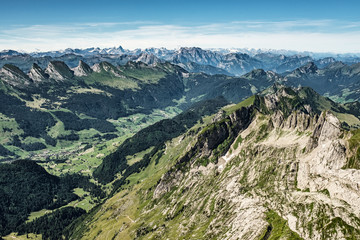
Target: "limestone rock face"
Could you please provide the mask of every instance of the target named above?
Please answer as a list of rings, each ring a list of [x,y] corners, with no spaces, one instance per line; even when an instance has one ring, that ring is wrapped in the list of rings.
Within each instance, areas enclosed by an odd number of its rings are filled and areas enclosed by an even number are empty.
[[[306,239],[310,240],[341,239],[360,239],[360,169],[345,169],[354,153],[349,144],[352,133],[342,129],[336,111],[321,111],[316,104],[302,100],[296,93],[278,88],[276,92],[261,98],[255,98],[254,104],[230,112],[228,108],[207,119],[200,126],[167,143],[163,158],[172,164],[159,166],[160,176],[149,183],[144,180],[145,189],[134,187],[139,195],[142,209],[136,212],[136,225],[127,228],[137,239],[268,239],[275,235],[280,239]],[[135,192],[126,192],[125,199],[134,197]],[[103,218],[109,219],[109,213],[104,213]],[[302,95],[307,93],[300,89]],[[133,229],[140,225],[140,229]]]
[[[159,184],[155,190],[154,193],[154,198],[158,198],[162,196],[165,193],[169,192],[173,186],[177,184],[177,183],[182,177],[182,176],[181,172],[167,172],[162,178],[162,184]]]
[[[116,77],[124,78],[125,77],[121,72],[121,71],[111,64],[107,62],[100,62],[102,63],[95,64],[92,68],[93,71],[98,73],[105,72],[109,73]]]
[[[49,75],[45,73],[45,71],[39,66],[38,66],[35,62],[30,70],[29,75],[29,77],[35,82],[41,82],[48,79],[49,77]]]
[[[13,65],[7,64],[5,64],[0,70],[0,79],[1,79],[6,82],[13,86],[21,88],[25,88],[30,85],[32,81],[30,80],[28,76],[17,67]]]
[[[234,138],[239,132],[247,127],[250,123],[252,118],[251,116],[254,109],[253,107],[239,109],[238,110],[226,117],[214,122],[214,120],[225,113],[221,112],[218,113],[213,120],[212,124],[209,128],[205,130],[198,136],[196,144],[193,147],[189,148],[187,153],[183,157],[179,159],[177,164],[179,165],[184,163],[191,162],[195,159],[200,158],[211,158],[215,157],[213,154],[215,149],[219,147],[220,144],[229,138]],[[180,170],[174,168],[174,170],[169,172],[163,176],[155,191],[154,197],[157,198],[161,195],[169,191],[172,187],[176,186],[179,182],[179,177],[183,175]]]
[[[45,73],[47,73],[51,79],[53,79],[56,81],[63,81],[72,79],[74,75],[74,73],[64,62],[58,61],[51,61],[45,71]]]
[[[214,219],[210,222],[207,234],[217,236],[223,239],[258,239],[266,230],[268,224],[265,218],[268,209],[272,209],[282,218],[286,220],[289,228],[296,234],[305,239],[327,239],[331,237],[335,239],[346,239],[344,232],[344,226],[359,228],[358,221],[360,214],[360,194],[359,190],[360,178],[360,170],[341,169],[347,161],[346,146],[346,140],[341,138],[342,131],[340,122],[331,112],[323,112],[320,116],[316,114],[312,115],[297,111],[285,118],[281,111],[274,111],[271,116],[251,118],[251,123],[244,124],[247,114],[242,111],[237,111],[221,121],[220,112],[216,115],[212,122],[218,126],[213,131],[200,134],[197,139],[195,144],[184,157],[179,160],[182,164],[188,163],[190,167],[190,172],[177,171],[173,169],[162,177],[154,193],[154,198],[158,199],[175,187],[179,189],[186,189],[185,197],[189,211],[196,211],[193,201],[198,202],[195,189],[205,188],[204,181],[213,178],[218,179],[216,183],[216,191],[206,190],[215,204],[214,208],[217,213]],[[233,143],[227,152],[214,163],[210,163],[205,167],[196,165],[196,160],[206,157],[211,158],[216,148],[219,144],[215,139],[221,142],[230,137],[232,133],[242,137],[242,143],[237,146]],[[221,204],[228,206],[227,217],[223,216]],[[228,232],[221,232],[219,222],[227,225]],[[268,125],[264,139],[259,126]],[[212,217],[211,211],[205,207],[204,214]],[[320,226],[324,226],[324,221],[332,226],[321,230]],[[236,132],[232,132],[227,129],[240,129]],[[220,171],[222,177],[216,177]],[[272,106],[270,99],[268,107]],[[168,214],[173,214],[169,208]]]
[[[75,68],[73,69],[75,77],[76,76],[80,76],[78,77],[87,76],[93,72],[93,71],[90,66],[81,60],[80,59],[79,65]]]
[[[159,62],[161,62],[161,60],[155,56],[156,55],[146,53],[142,53],[142,55],[141,53],[136,61],[145,63],[149,65],[153,65]]]
[[[309,188],[312,191],[320,191],[325,189],[329,192],[330,197],[341,200],[350,205],[353,211],[360,213],[360,194],[358,191],[358,187],[360,179],[360,171],[349,169],[341,169],[345,164],[347,159],[346,150],[346,145],[343,139],[338,139],[341,133],[340,128],[340,123],[338,119],[330,113],[326,113],[321,116],[314,132],[307,146],[313,148],[300,162],[298,176],[298,188],[303,189]]]
[[[224,119],[225,113],[225,111],[221,109],[214,117],[212,120],[212,122],[215,122],[220,121],[223,117]]]

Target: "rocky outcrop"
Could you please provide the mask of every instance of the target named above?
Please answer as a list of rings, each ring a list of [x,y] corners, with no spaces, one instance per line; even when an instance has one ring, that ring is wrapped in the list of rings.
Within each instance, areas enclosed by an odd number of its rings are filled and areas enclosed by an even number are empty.
[[[213,117],[212,122],[214,122],[212,123],[217,122],[223,119],[226,115],[225,111],[222,109],[221,110],[220,109],[218,113],[215,113],[217,114]]]
[[[76,76],[80,76],[78,77],[86,76],[90,75],[93,71],[90,66],[81,60],[80,59],[79,64],[76,68],[73,69],[75,77]]]
[[[301,77],[305,75],[315,74],[318,70],[318,69],[314,62],[310,62],[305,65],[299,68],[298,68],[292,72],[292,73],[287,76],[289,77]]]
[[[43,82],[43,81],[48,79],[49,77],[49,75],[45,73],[45,71],[39,66],[35,62],[30,70],[29,74],[28,74],[31,79],[35,82]]]
[[[179,159],[173,168],[168,173],[163,176],[154,193],[154,198],[158,198],[180,182],[182,167],[186,165],[190,166],[198,159],[207,158],[216,159],[227,151],[237,135],[240,131],[246,129],[251,122],[255,110],[253,106],[246,108],[244,107],[235,111],[228,116],[218,121],[214,122],[209,126],[202,130],[202,132],[197,137],[195,145],[191,147],[187,153]],[[217,113],[223,115],[223,112]],[[220,149],[217,148],[221,145]]]
[[[360,204],[360,194],[358,188],[360,181],[360,170],[342,169],[347,160],[346,142],[342,137],[341,122],[330,112],[324,112],[320,115],[310,114],[306,111],[295,111],[285,118],[282,111],[276,108],[280,95],[290,97],[284,92],[280,92],[278,97],[274,96],[268,98],[268,107],[273,110],[272,114],[265,116],[260,114],[255,118],[248,118],[243,109],[219,120],[223,112],[219,112],[215,117],[216,121],[209,126],[210,131],[204,130],[199,135],[194,146],[177,162],[183,164],[188,162],[190,171],[173,169],[162,177],[154,192],[154,198],[158,199],[166,193],[175,189],[188,189],[184,198],[190,212],[196,212],[196,203],[199,197],[193,189],[206,188],[203,181],[207,181],[212,178],[216,178],[216,193],[208,189],[208,196],[212,199],[216,206],[222,206],[217,211],[208,209],[205,204],[204,215],[209,216],[215,211],[216,213],[207,230],[208,236],[221,236],[221,239],[257,239],[265,233],[268,225],[264,218],[270,208],[282,218],[285,219],[294,237],[296,234],[305,239],[346,239],[350,236],[359,236]],[[216,147],[235,133],[242,139],[242,143],[232,143],[227,152],[216,162],[201,166],[197,165],[196,161],[203,158],[212,158]],[[226,233],[222,232],[222,226],[219,222],[228,226]],[[251,124],[245,123],[243,119],[251,119]],[[226,210],[228,216],[221,213]],[[218,179],[217,172],[221,173]]]
[[[0,79],[15,87],[21,88],[25,88],[29,86],[31,83],[32,82],[30,78],[23,72],[17,67],[13,65],[7,64],[5,64],[0,70]]]
[[[124,78],[125,77],[121,72],[121,71],[111,64],[107,62],[102,62],[98,64],[95,64],[92,68],[93,71],[99,73],[104,72],[109,73],[116,77]]]
[[[164,62],[155,56],[156,55],[145,53],[141,53],[143,54],[140,54],[136,60],[137,62],[141,62],[145,63],[149,65],[153,65],[160,62]]]
[[[189,132],[178,138],[166,143],[166,149],[159,162],[158,172],[154,171],[155,165],[150,166],[151,172],[159,175],[147,182],[146,178],[132,190],[124,189],[124,198],[131,198],[137,195],[140,203],[138,210],[134,210],[135,224],[127,228],[131,236],[135,236],[139,239],[268,239],[313,239],[317,240],[334,239],[360,239],[360,195],[359,191],[360,177],[360,169],[345,169],[350,154],[354,154],[354,147],[349,152],[347,140],[352,134],[342,129],[335,110],[340,108],[328,102],[313,96],[313,92],[302,89],[285,89],[277,86],[269,94],[255,97],[253,104],[249,106],[249,99],[238,105],[248,106],[234,110],[235,106],[228,107],[209,118],[202,119],[209,124],[200,123]],[[99,213],[89,225],[90,232],[99,215],[104,219],[109,219],[109,212]],[[330,106],[332,111],[320,111],[319,103]],[[118,201],[114,199],[110,210]]]
[[[63,81],[72,79],[74,77],[74,73],[64,62],[58,61],[51,61],[45,71],[45,73],[47,73],[51,79],[53,79],[56,81]]]

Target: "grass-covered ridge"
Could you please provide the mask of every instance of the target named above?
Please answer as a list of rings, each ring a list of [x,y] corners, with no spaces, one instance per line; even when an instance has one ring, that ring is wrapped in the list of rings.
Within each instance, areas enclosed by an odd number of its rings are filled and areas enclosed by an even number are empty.
[[[191,108],[175,117],[173,119],[163,120],[140,131],[126,141],[112,154],[107,156],[99,167],[94,172],[94,176],[102,182],[109,182],[113,180],[116,173],[120,172],[120,173],[127,169],[130,169],[126,160],[126,156],[134,154],[145,150],[152,146],[160,147],[167,141],[178,136],[196,124],[203,116],[211,114],[217,111],[218,109],[226,104],[226,100],[223,98],[218,98],[218,99],[201,102],[196,104]],[[139,161],[140,167],[146,167],[148,163],[143,164]]]
[[[342,111],[342,107],[325,98],[314,96],[307,102],[307,95],[314,93],[306,89],[286,89],[272,105],[267,102],[271,96],[265,95],[255,96],[239,104],[225,107],[216,114],[203,118],[187,131],[178,137],[166,139],[164,147],[154,148],[145,145],[144,150],[126,157],[126,162],[139,162],[138,156],[142,156],[147,164],[141,166],[140,170],[128,173],[126,168],[117,175],[119,179],[126,177],[112,197],[100,208],[93,211],[81,221],[71,226],[73,238],[103,238],[110,237],[114,239],[210,239],[230,234],[231,225],[227,221],[232,218],[235,211],[231,208],[237,203],[225,200],[235,190],[235,197],[251,198],[251,196],[259,196],[260,205],[264,204],[263,215],[256,216],[264,221],[260,228],[262,231],[257,235],[259,239],[302,239],[299,235],[291,230],[289,221],[295,217],[309,215],[308,211],[322,211],[322,205],[306,206],[301,201],[286,206],[294,208],[292,212],[287,212],[282,217],[270,208],[279,204],[286,204],[287,199],[286,194],[297,190],[296,174],[297,168],[297,154],[307,154],[295,144],[298,143],[305,144],[311,134],[311,130],[276,129],[272,123],[272,114],[277,111],[283,111],[287,106],[289,115],[293,110],[314,116],[323,110],[334,111]],[[253,108],[254,113],[249,115],[253,121],[251,126],[242,133],[231,138],[225,132],[230,133],[243,116],[239,113]],[[314,226],[310,234],[329,223],[333,229],[341,228],[351,236],[356,236],[356,231],[342,222],[335,219],[314,221]],[[222,171],[217,171],[213,166],[221,163],[231,154],[235,155]],[[308,189],[296,194],[303,197],[315,195]],[[334,235],[327,227],[322,239],[326,239]],[[323,198],[331,196],[325,191],[319,192]],[[298,223],[310,228],[311,223],[306,225],[301,218]],[[276,146],[282,143],[289,147]],[[286,137],[291,137],[291,141],[286,141]],[[253,207],[250,203],[245,209]],[[226,181],[234,177],[234,181]],[[238,211],[246,211],[242,207]],[[163,193],[157,193],[163,188]],[[232,123],[231,119],[238,120]],[[215,141],[222,138],[221,142]],[[291,227],[295,226],[293,221]]]
[[[255,98],[257,96],[253,95],[252,96],[237,104],[224,108],[225,112],[228,114],[230,114],[239,109],[243,107],[247,107],[254,104]]]

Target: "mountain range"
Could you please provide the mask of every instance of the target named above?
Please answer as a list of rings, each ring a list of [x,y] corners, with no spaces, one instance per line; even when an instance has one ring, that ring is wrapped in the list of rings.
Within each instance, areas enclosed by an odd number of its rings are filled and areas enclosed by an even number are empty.
[[[334,102],[327,98],[319,95],[310,88],[290,88],[275,84],[261,93],[253,96],[238,104],[227,106],[180,134],[174,135],[172,140],[164,139],[163,147],[149,148],[144,158],[137,163],[141,170],[136,170],[130,165],[121,170],[123,178],[114,182],[116,191],[102,206],[71,227],[70,239],[87,239],[111,237],[115,239],[206,239],[210,238],[223,239],[355,239],[359,237],[358,193],[357,188],[359,170],[358,165],[358,131],[349,132],[341,127],[344,117],[348,120],[357,118],[349,113],[348,107]],[[124,152],[130,142],[125,142],[114,154],[110,155],[94,173],[96,177],[114,175],[108,171],[114,166],[120,166],[123,160],[119,156],[133,153]],[[156,128],[146,130],[149,136],[172,122],[164,122]],[[139,133],[133,137],[137,139],[143,133]]]
[[[177,65],[166,62],[158,62],[149,65],[145,63],[129,61],[124,65],[115,66],[108,62],[101,62],[90,66],[80,59],[78,66],[71,68],[65,63],[60,61],[50,61],[45,69],[34,63],[29,72],[25,73],[17,66],[6,64],[0,69],[0,74],[3,103],[8,103],[1,106],[1,112],[8,121],[16,120],[11,128],[11,137],[5,132],[2,144],[20,147],[19,154],[25,149],[41,150],[57,143],[56,138],[71,138],[78,139],[78,132],[87,129],[96,129],[96,134],[105,135],[112,134],[116,137],[119,118],[127,117],[136,114],[148,114],[156,109],[175,108],[181,111],[197,101],[215,98],[221,95],[229,102],[236,103],[257,92],[261,91],[275,83],[285,84],[289,86],[309,86],[321,94],[339,102],[350,102],[359,100],[359,94],[360,64],[349,65],[339,62],[332,63],[323,68],[319,68],[312,62],[298,68],[293,71],[281,74],[260,69],[253,70],[248,73],[238,77],[221,74],[211,75],[203,73],[190,73]],[[65,131],[61,134],[53,129],[62,124]],[[44,121],[38,119],[41,115]]]
[[[69,49],[65,51],[27,54],[4,50],[0,55],[0,171],[0,235],[7,239],[19,238],[50,239],[313,239],[358,239],[360,235],[359,195],[357,190],[359,182],[360,65],[353,56],[348,63],[332,57],[315,59],[311,56],[287,55],[270,52],[242,53],[230,50],[204,50],[199,48],[127,50],[120,47],[109,49]]]
[[[254,69],[259,69],[269,70],[280,73],[291,71],[309,62],[314,62],[321,68],[336,61],[341,61],[347,64],[352,64],[360,61],[358,56],[339,55],[317,58],[307,53],[299,54],[280,54],[276,52],[266,51],[259,51],[255,54],[245,53],[240,50],[232,51],[222,49],[212,50],[206,50],[195,47],[181,48],[177,50],[170,50],[163,48],[157,48],[126,50],[121,47],[102,49],[98,48],[80,49],[67,49],[63,51],[24,53],[17,52],[12,50],[4,51],[0,52],[0,66],[7,64],[12,64],[17,66],[24,71],[29,71],[34,62],[44,69],[50,61],[63,61],[71,68],[75,67],[81,59],[91,65],[93,65],[102,61],[107,61],[115,65],[123,65],[130,61],[140,61],[149,64],[166,61],[180,66],[190,72],[202,72],[210,74],[223,74],[239,76],[248,72]]]

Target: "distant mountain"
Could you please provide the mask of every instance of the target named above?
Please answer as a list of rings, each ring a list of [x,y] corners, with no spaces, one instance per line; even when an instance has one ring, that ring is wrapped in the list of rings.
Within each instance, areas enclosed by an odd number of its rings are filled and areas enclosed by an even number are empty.
[[[167,61],[180,66],[191,72],[203,72],[209,74],[224,74],[240,76],[254,69],[259,69],[270,70],[279,73],[291,71],[309,62],[315,62],[319,68],[323,68],[336,61],[342,61],[346,64],[351,64],[360,62],[360,57],[356,55],[336,55],[332,54],[324,55],[318,55],[305,52],[301,53],[297,52],[259,50],[249,51],[245,49],[220,49],[208,50],[195,47],[183,47],[176,50],[170,50],[163,48],[154,48],[127,50],[119,46],[120,47],[107,48],[67,49],[60,51],[38,52],[27,54],[9,50],[0,52],[0,66],[7,64],[12,64],[17,66],[25,72],[29,71],[34,62],[44,69],[48,65],[50,61],[63,61],[71,68],[75,68],[80,60],[85,62],[92,66],[103,61],[106,61],[114,65],[123,65],[130,61],[139,61],[150,64]]]
[[[312,62],[298,68],[291,72],[284,75],[285,76],[283,82],[289,85],[296,86],[307,86],[311,87],[321,94],[331,97],[334,100],[342,102],[358,100],[360,96],[358,90],[360,86],[360,64],[358,63],[349,66],[341,62],[332,62],[324,68],[320,69]]]
[[[28,74],[31,79],[35,82],[40,82],[45,80],[49,78],[49,76],[40,66],[35,63],[33,63],[32,68],[30,70],[29,74]]]
[[[45,74],[46,72],[49,76],[51,78],[57,81],[71,80],[70,79],[74,77],[74,73],[64,62],[58,61],[51,61],[45,70]]]
[[[79,61],[79,65],[73,69],[75,76],[80,76],[78,77],[86,76],[90,75],[93,71],[90,66],[81,60]]]
[[[176,64],[183,68],[189,72],[196,73],[204,73],[212,75],[219,74],[228,75],[230,76],[234,74],[231,74],[225,70],[220,68],[209,65],[204,65],[193,62],[188,62],[186,63],[182,63]]]
[[[54,147],[61,142],[73,143],[78,142],[99,140],[109,137],[111,133],[113,138],[123,133],[116,130],[118,118],[136,114],[149,114],[155,109],[162,109],[177,104],[173,101],[180,99],[184,94],[184,87],[181,75],[188,73],[181,68],[168,63],[157,63],[155,67],[144,63],[128,62],[125,66],[117,67],[107,62],[101,62],[91,67],[82,61],[72,70],[63,62],[51,60],[45,69],[34,63],[28,75],[14,65],[6,64],[0,70],[0,104],[1,124],[0,130],[1,148],[4,153],[0,159],[18,158],[20,153],[26,155],[30,152]],[[93,131],[98,138],[80,137],[84,129]],[[9,147],[13,150],[8,152]]]
[[[23,72],[17,67],[13,65],[7,64],[5,64],[0,70],[0,78],[7,83],[11,85],[16,87],[23,88],[27,87],[31,83],[31,79]]]
[[[310,62],[292,71],[281,74],[269,70],[255,69],[241,76],[231,76],[222,69],[208,65],[201,65],[190,61],[176,65],[160,60],[153,55],[147,54],[138,55],[150,59],[149,64],[139,61],[128,61],[123,65],[115,65],[106,61],[102,61],[91,66],[83,60],[79,60],[78,64],[72,68],[62,61],[50,61],[44,69],[35,62],[27,74],[14,65],[6,64],[0,69],[0,100],[4,103],[0,107],[0,113],[4,115],[6,123],[3,132],[3,141],[5,157],[18,158],[17,151],[27,153],[33,151],[37,151],[57,144],[64,139],[70,142],[80,141],[79,134],[86,129],[95,129],[100,137],[111,133],[117,135],[116,128],[118,119],[135,114],[149,114],[155,109],[163,109],[171,106],[183,110],[198,101],[210,99],[222,96],[229,102],[235,103],[263,90],[275,83],[280,83],[295,87],[302,86],[307,86],[312,88],[335,101],[344,103],[360,100],[360,64],[347,65],[341,62],[335,62],[331,59],[324,60],[329,65],[320,69],[314,62]],[[243,69],[234,66],[251,67],[245,64],[253,60],[247,55],[229,54],[221,60],[233,71],[239,71]],[[192,58],[198,58],[203,51],[187,49],[188,56]],[[209,53],[204,53],[201,60],[205,63],[212,63],[205,56]],[[12,135],[8,135],[7,129],[11,129]],[[17,148],[6,148],[11,145]],[[255,59],[254,64],[260,62]]]

